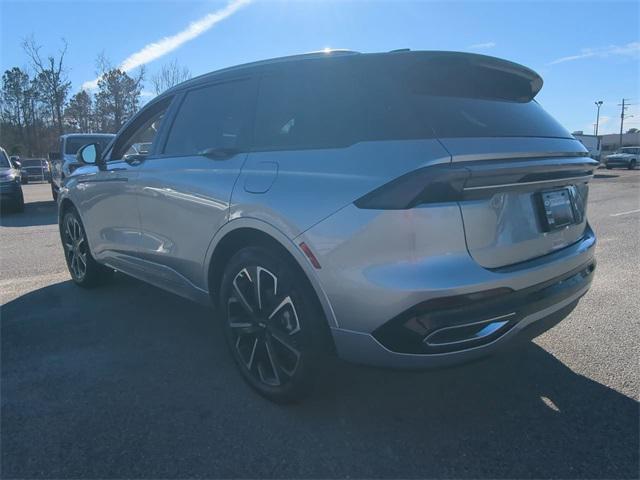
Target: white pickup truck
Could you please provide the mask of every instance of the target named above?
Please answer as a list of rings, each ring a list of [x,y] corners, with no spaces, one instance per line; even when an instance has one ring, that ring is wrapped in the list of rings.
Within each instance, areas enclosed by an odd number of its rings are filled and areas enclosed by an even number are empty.
[[[71,172],[81,164],[76,161],[76,154],[79,149],[86,144],[95,143],[100,144],[103,151],[115,136],[114,134],[66,134],[59,137],[59,147],[58,151],[49,153],[49,159],[51,163],[51,189],[54,200],[57,200],[58,192],[65,177],[71,174]]]
[[[629,147],[621,147],[616,153],[606,156],[604,163],[606,168],[610,169],[614,167],[625,167],[631,170],[635,168],[640,162],[640,146],[631,146]]]

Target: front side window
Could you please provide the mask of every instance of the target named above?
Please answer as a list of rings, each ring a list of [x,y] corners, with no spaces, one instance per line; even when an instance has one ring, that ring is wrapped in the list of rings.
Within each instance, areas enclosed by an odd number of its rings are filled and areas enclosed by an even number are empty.
[[[136,121],[123,132],[116,142],[111,157],[113,159],[126,159],[136,156],[144,157],[151,153],[161,127],[163,120],[171,101],[171,97],[149,107],[146,111],[142,112]]]
[[[217,150],[243,151],[248,147],[253,99],[253,82],[249,80],[241,80],[207,86],[187,93],[180,107],[167,138],[164,153],[170,155],[206,155]]]

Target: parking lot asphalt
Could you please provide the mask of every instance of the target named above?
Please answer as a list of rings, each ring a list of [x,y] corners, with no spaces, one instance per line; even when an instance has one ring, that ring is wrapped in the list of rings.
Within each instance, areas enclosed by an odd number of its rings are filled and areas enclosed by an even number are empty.
[[[591,185],[589,217],[599,237],[597,271],[593,287],[570,316],[552,330],[516,351],[459,367],[425,372],[397,372],[339,363],[321,390],[303,404],[285,407],[274,405],[253,393],[235,369],[213,312],[120,274],[106,287],[88,291],[73,286],[67,273],[57,231],[56,210],[47,184],[25,186],[26,210],[21,214],[2,213],[0,226],[1,372],[1,478],[369,477],[562,478],[637,478],[639,474],[640,254],[640,171],[599,170]]]

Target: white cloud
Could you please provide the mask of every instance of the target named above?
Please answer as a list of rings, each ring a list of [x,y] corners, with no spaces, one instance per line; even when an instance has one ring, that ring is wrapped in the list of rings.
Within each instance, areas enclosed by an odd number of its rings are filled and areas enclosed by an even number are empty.
[[[471,45],[467,48],[470,49],[474,50],[489,49],[496,47],[496,43],[492,41],[489,42],[481,43]]]
[[[612,56],[626,56],[635,57],[640,56],[640,42],[632,42],[622,46],[612,45],[606,47],[592,48],[585,48],[578,54],[562,57],[552,61],[548,65],[553,65],[593,57],[604,58]]]
[[[611,116],[601,115],[599,119],[599,128],[598,126],[599,135],[603,134],[603,130],[611,120]],[[593,134],[595,130],[595,117],[594,122],[585,126],[582,131],[586,134]]]
[[[165,37],[155,42],[150,43],[128,57],[119,65],[120,69],[127,72],[146,64],[167,54],[189,41],[194,39],[204,33],[215,25],[233,14],[242,7],[250,3],[253,0],[231,0],[225,7],[209,14],[191,23],[183,30],[174,35]],[[99,78],[83,83],[82,88],[91,90],[97,88]]]

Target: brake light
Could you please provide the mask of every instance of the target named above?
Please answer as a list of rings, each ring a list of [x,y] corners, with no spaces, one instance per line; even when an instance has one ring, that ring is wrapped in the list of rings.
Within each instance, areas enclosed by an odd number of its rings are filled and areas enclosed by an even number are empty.
[[[430,203],[437,203],[457,201],[462,198],[464,184],[470,175],[470,171],[463,167],[447,165],[440,165],[422,168],[408,173],[378,188],[358,199],[354,203],[358,208],[388,210],[409,209],[421,204]]]

